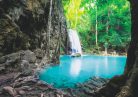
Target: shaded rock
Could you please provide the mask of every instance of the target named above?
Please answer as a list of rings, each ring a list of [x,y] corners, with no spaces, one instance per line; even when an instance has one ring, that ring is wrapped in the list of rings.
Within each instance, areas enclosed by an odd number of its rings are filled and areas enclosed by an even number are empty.
[[[28,61],[24,60],[22,60],[21,63],[21,70],[22,74],[27,75],[31,74],[32,70]],[[26,70],[26,68],[27,68],[27,69]]]
[[[16,74],[17,73],[12,73],[8,74],[0,75],[0,86],[2,86],[11,82],[12,82],[13,79]]]
[[[96,96],[98,95],[94,96],[95,92],[99,90],[105,86],[105,84],[106,84],[110,81],[108,79],[98,78],[94,77],[92,78],[91,78],[87,81],[86,82],[77,84],[75,89],[63,89],[63,90],[73,97],[99,97],[101,96]]]
[[[4,57],[0,57],[0,64],[5,63],[6,62],[6,58]]]
[[[34,66],[29,63],[35,63],[36,59],[36,57],[34,53],[28,50],[26,51],[21,51],[7,55],[0,58],[0,64],[1,62],[0,67],[0,71],[2,72],[3,70],[3,74],[5,72],[19,71],[23,73],[24,71],[24,75],[25,73],[28,74],[32,72],[32,69],[30,69]],[[11,68],[13,69],[10,69]]]
[[[50,62],[55,63],[59,60],[61,44],[65,52],[66,46],[67,37],[66,28],[66,22],[63,14],[63,10],[61,4],[63,3],[59,0],[53,0],[52,9],[52,13],[51,15],[49,10],[50,6],[50,0],[0,0],[0,55],[0,65],[3,76],[5,74],[9,74],[9,76],[11,72],[16,72],[16,76],[13,77],[8,84],[5,82],[10,79],[8,78],[2,78],[5,80],[1,80],[1,84],[6,83],[4,86],[0,86],[0,89],[6,86],[13,86],[11,87],[5,88],[4,92],[0,92],[0,97],[20,96],[21,97],[38,97],[42,96],[47,97],[53,96],[54,97],[58,96],[63,97],[70,97],[62,92],[60,93],[55,89],[51,86],[47,84],[45,85],[39,82],[38,80],[39,79],[32,75],[35,68],[33,65],[37,62],[40,63],[43,59],[45,60],[44,56],[46,56],[47,60],[45,63],[49,63]],[[51,20],[49,20],[49,17],[51,17]],[[7,95],[7,93],[9,94],[11,95]],[[16,92],[12,91],[15,90]],[[50,40],[47,39],[50,38]],[[38,61],[40,58],[39,62]]]
[[[30,91],[32,88],[29,86],[22,86],[14,89],[18,92],[21,91]]]
[[[7,86],[2,89],[7,92],[12,96],[15,97],[17,94],[16,90],[13,88],[9,86]]]
[[[58,61],[60,54],[60,46],[64,47],[64,51],[65,53],[67,38],[66,23],[65,18],[63,13],[63,9],[61,5],[62,3],[61,1],[53,0],[51,11],[53,11],[51,15],[50,8],[50,0],[33,0],[35,1],[29,0],[22,0],[18,1],[12,0],[1,0],[0,5],[0,33],[0,57],[4,55],[10,54],[21,50],[30,50],[36,52],[36,55],[38,59],[42,59],[44,55],[47,55],[48,57],[49,62],[56,63],[56,61]],[[35,59],[32,57],[27,57],[25,56],[24,60],[28,59],[29,62],[34,62]],[[49,37],[50,36],[50,40],[48,39]],[[49,32],[50,35],[48,35]]]
[[[40,49],[36,49],[34,52],[36,57],[39,59],[42,59],[43,58],[45,53],[44,52],[44,51]]]
[[[132,92],[132,91],[129,86],[123,86],[121,90],[122,91],[115,95],[117,96],[114,97],[133,97]]]
[[[92,95],[94,92],[94,90],[89,88],[90,87],[83,87],[84,93],[88,95]]]
[[[34,81],[33,79],[36,79],[32,76],[27,76],[29,77],[18,78],[13,82],[12,86],[14,86],[14,89],[10,87],[10,91],[13,95],[14,92],[12,91],[14,90],[16,91],[16,95],[12,97],[18,96],[21,97],[19,96],[23,97],[21,96],[25,97],[23,96],[28,97],[41,97],[39,96],[46,97],[58,97],[56,96],[63,97],[72,97],[66,94],[62,91],[57,89],[55,89],[47,84],[42,83],[41,81],[37,80]],[[11,97],[9,96],[5,96],[6,94],[6,92],[3,92],[3,94],[0,93],[0,96],[3,95],[2,97]],[[5,86],[8,87],[10,86]],[[6,89],[7,91],[7,88]]]
[[[21,60],[25,60],[29,62],[30,63],[35,63],[36,59],[36,57],[34,53],[32,51],[28,50],[24,52],[19,53],[21,54],[20,55]]]
[[[21,90],[18,92],[20,95],[24,95],[25,93],[25,91]]]
[[[4,65],[3,67],[0,67],[0,73],[2,73],[5,69]]]

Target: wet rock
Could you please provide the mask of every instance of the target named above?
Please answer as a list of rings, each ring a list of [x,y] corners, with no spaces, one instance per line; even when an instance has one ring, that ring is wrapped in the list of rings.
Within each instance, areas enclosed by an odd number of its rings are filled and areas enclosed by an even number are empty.
[[[24,95],[25,93],[25,91],[21,90],[18,92],[20,95]]]
[[[56,94],[56,97],[63,97],[63,95]]]
[[[35,62],[41,63],[43,58],[45,60],[44,56],[46,56],[46,63],[50,62],[55,63],[58,61],[60,54],[60,44],[62,44],[62,46],[65,50],[66,46],[65,45],[67,40],[66,23],[63,13],[63,11],[62,6],[59,6],[63,3],[61,1],[53,0],[52,8],[51,23],[48,23],[49,19],[50,11],[49,13],[50,4],[49,0],[0,0],[0,55],[0,72],[3,72],[2,75],[6,74],[9,75],[14,71],[16,76],[7,77],[7,75],[5,79],[3,76],[1,81],[1,75],[0,78],[0,91],[0,97],[9,97],[13,96],[26,97],[38,97],[42,96],[47,97],[54,97],[58,96],[63,97],[70,97],[62,92],[57,92],[57,89],[55,89],[51,86],[47,84],[43,84],[34,76],[32,72],[34,72],[36,68],[33,66]],[[1,93],[1,88],[2,88],[5,87],[3,93]],[[48,33],[50,33],[50,41],[46,40],[49,38]],[[49,27],[49,24],[51,24],[51,27]],[[50,28],[51,32],[48,32]],[[7,93],[9,94],[11,95],[7,95]],[[39,62],[38,61],[39,58]]]
[[[101,97],[99,96],[94,96],[95,92],[99,90],[100,89],[105,86],[105,84],[109,83],[108,82],[108,79],[99,78],[93,77],[94,78],[90,78],[87,82],[79,84],[77,84],[77,89],[74,90],[76,97]],[[84,96],[79,96],[82,95]]]
[[[25,97],[23,96],[28,97],[42,97],[40,96],[45,97],[73,97],[71,96],[70,96],[62,91],[54,88],[47,84],[45,84],[42,82],[38,80],[33,76],[29,76],[25,77],[20,77],[18,78],[14,81],[13,82],[11,85],[11,86],[5,86],[4,89],[5,89],[1,95],[1,91],[0,93],[0,97],[18,97],[16,96],[23,97],[21,96]],[[6,92],[7,93],[8,93],[12,96],[7,96]],[[13,86],[15,88],[10,87]]]
[[[0,86],[4,86],[4,85],[9,83],[12,82],[13,78],[16,74],[17,73],[12,73],[8,74],[0,75]]]
[[[5,57],[1,57],[0,60],[0,64],[4,63],[5,61],[6,63],[6,58]]]
[[[83,89],[85,93],[85,94],[90,95],[92,95],[94,92],[94,90],[90,89],[87,87],[83,87]]]
[[[67,38],[66,23],[63,12],[62,6],[59,6],[63,3],[60,1],[53,1],[52,10],[51,20],[49,20],[49,16],[50,12],[49,13],[50,4],[49,0],[39,0],[41,1],[33,0],[35,1],[29,0],[21,0],[17,1],[13,0],[1,0],[0,3],[0,30],[0,57],[4,55],[10,54],[21,50],[28,50],[28,49],[34,52],[36,52],[36,55],[38,59],[42,59],[45,54],[47,54],[47,56],[50,56],[49,61],[55,63],[56,63],[57,59],[59,59],[60,47],[61,42],[62,42],[62,46],[65,50],[66,46]],[[34,59],[33,59],[29,57],[25,57],[24,61],[26,58],[34,63]],[[50,30],[50,41],[48,41],[48,34]],[[51,21],[51,23],[48,22]]]
[[[15,97],[17,94],[16,90],[13,88],[9,86],[7,86],[2,89],[7,92],[12,96]]]
[[[5,69],[4,65],[3,67],[0,67],[0,73],[2,73]]]
[[[30,64],[35,63],[36,59],[36,57],[34,53],[28,50],[24,51],[21,51],[7,55],[0,58],[0,64],[1,62],[0,67],[0,72],[4,71],[3,72],[3,73],[6,72],[11,72],[11,70],[13,70],[15,72],[14,70],[21,72],[27,75],[27,74],[29,75],[32,71],[33,65]],[[11,67],[12,69],[10,69]]]
[[[29,62],[25,60],[22,60],[21,63],[21,69],[22,75],[27,76],[27,75],[31,75],[32,72],[33,74],[31,66]]]
[[[40,49],[36,49],[34,52],[35,54],[38,59],[42,59],[44,56],[44,51]]]
[[[21,60],[25,60],[29,62],[30,63],[35,63],[36,59],[36,57],[34,53],[32,51],[28,50],[24,52],[21,52],[20,54]]]
[[[24,91],[30,91],[32,88],[29,86],[22,86],[14,89],[18,92],[22,91],[26,92]]]

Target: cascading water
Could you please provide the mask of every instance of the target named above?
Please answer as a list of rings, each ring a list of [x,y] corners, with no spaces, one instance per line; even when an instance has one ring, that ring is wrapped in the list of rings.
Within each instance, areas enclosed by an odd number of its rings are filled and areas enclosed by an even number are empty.
[[[73,56],[78,56],[82,55],[82,51],[80,42],[79,37],[77,31],[70,29],[68,30],[69,42],[70,42],[69,45],[70,43],[69,53]]]

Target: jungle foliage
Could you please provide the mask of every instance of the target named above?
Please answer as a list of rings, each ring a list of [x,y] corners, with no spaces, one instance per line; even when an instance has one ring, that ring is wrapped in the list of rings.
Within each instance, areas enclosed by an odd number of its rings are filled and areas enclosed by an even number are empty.
[[[128,1],[126,0],[62,0],[62,1],[64,8],[64,12],[66,17],[68,29],[74,29],[78,31],[80,36],[82,45],[85,51],[86,50],[90,50],[93,48],[104,48],[104,44],[108,44],[108,47],[112,49],[119,50],[123,49],[124,51],[126,50],[126,46],[129,44],[130,38],[131,21],[130,10],[130,6]],[[97,39],[97,44],[96,41],[96,37]]]

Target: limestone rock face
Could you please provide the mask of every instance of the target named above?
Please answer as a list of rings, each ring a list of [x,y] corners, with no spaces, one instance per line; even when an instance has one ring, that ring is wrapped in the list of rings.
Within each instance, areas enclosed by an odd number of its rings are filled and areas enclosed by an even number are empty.
[[[61,0],[0,0],[0,97],[58,97],[70,97],[46,84],[42,84],[38,79],[36,73],[37,68],[41,68],[41,64],[56,63],[59,61],[60,49],[62,48],[64,52],[66,48],[67,35],[65,18],[64,18],[62,5]]]
[[[42,57],[47,56],[47,60],[46,63],[49,62],[56,63],[60,53],[60,47],[62,46],[63,50],[65,48],[66,40],[66,24],[64,16],[62,7],[61,0],[52,0],[52,2],[49,1],[51,0],[0,0],[0,57],[21,50],[28,50],[28,49],[34,52],[37,48],[40,52],[44,52],[43,56],[40,57]]]
[[[31,52],[33,51],[27,50],[25,51],[21,51],[7,55],[0,58],[0,72],[2,73],[6,73],[7,71],[7,73],[15,71],[13,72],[17,71],[18,73],[19,71],[22,72],[28,72],[29,69],[31,69],[31,62],[33,65],[36,61],[36,57],[35,53]]]

